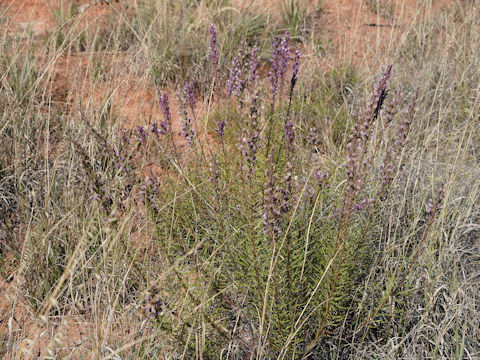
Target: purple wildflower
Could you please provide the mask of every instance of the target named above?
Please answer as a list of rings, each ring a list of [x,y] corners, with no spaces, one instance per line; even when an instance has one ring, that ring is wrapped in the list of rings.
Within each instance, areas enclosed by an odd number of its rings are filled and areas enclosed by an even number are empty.
[[[129,141],[124,130],[122,130],[121,139],[122,143],[125,144],[129,144]]]
[[[241,75],[240,62],[237,56],[233,58],[232,65],[232,66],[229,72],[229,77],[227,81],[227,95],[229,96],[233,94],[237,94],[240,89],[240,85],[241,80],[240,79]]]
[[[284,127],[284,132],[286,141],[288,146],[290,147],[293,145],[294,135],[294,127],[292,123],[289,118],[288,116],[287,118]]]
[[[217,30],[215,24],[212,23],[209,28],[210,40],[210,49],[209,56],[211,64],[217,67],[218,63],[219,57],[217,46]]]
[[[166,134],[171,132],[171,128],[172,120],[169,104],[169,100],[168,95],[165,93],[160,96],[160,106],[161,110],[164,120],[160,122],[160,127],[161,133]]]
[[[434,221],[443,207],[443,203],[445,195],[445,188],[444,184],[441,184],[439,188],[438,188],[436,192],[436,196],[435,200],[431,198],[428,201],[426,209],[426,213],[428,221]]]
[[[368,198],[366,199],[364,199],[359,203],[354,204],[354,210],[357,212],[363,211],[365,208],[374,203],[377,200]]]
[[[217,128],[216,126],[215,130],[220,137],[223,138],[224,135],[225,123],[226,125],[225,120],[218,119],[217,122]]]
[[[312,127],[312,128],[309,129],[309,133],[306,138],[307,143],[313,146],[313,147],[317,147],[320,143],[319,135],[317,129]]]
[[[154,122],[151,127],[151,132],[157,136],[163,133],[163,129],[160,127],[159,126],[157,122]]]
[[[275,95],[278,93],[282,93],[283,89],[284,77],[287,70],[288,64],[290,57],[290,52],[288,44],[289,38],[289,33],[287,32],[284,37],[278,35],[275,37],[272,58],[271,60],[272,68],[269,73],[272,93]]]
[[[258,74],[258,49],[255,45],[251,52],[250,63],[249,62],[250,68],[250,73],[249,80],[252,84],[256,79]]]
[[[295,55],[293,60],[292,69],[292,79],[295,79],[295,81],[298,77],[299,70],[300,64],[300,59],[301,53],[297,50],[295,50]]]
[[[137,128],[137,138],[141,144],[144,144],[146,142],[148,135],[147,131],[141,126],[139,125]]]
[[[317,184],[319,187],[320,188],[325,188],[323,187],[330,188],[330,184],[326,181],[328,181],[329,173],[326,171],[321,173],[320,172],[316,172],[315,175],[316,181],[317,179]]]
[[[374,89],[370,104],[364,116],[357,117],[347,144],[347,162],[346,166],[347,184],[344,202],[348,211],[353,210],[352,205],[355,199],[359,194],[364,182],[367,173],[372,163],[371,159],[368,155],[368,145],[373,127],[372,125],[377,118],[383,106],[384,101],[387,95],[387,84],[392,72],[392,67],[390,64]]]
[[[186,100],[186,102],[192,112],[192,114],[194,114],[194,110],[195,108],[196,102],[192,85],[190,82],[187,82],[184,87],[184,96]]]
[[[191,119],[188,115],[187,111],[185,110],[183,111],[182,124],[182,130],[180,135],[185,138],[190,145],[193,145],[194,137],[195,137],[195,133],[191,125]]]
[[[379,80],[374,92],[372,99],[373,111],[372,120],[377,118],[382,108],[387,95],[387,91],[386,87],[389,80],[392,74],[392,65],[390,64],[383,75]]]

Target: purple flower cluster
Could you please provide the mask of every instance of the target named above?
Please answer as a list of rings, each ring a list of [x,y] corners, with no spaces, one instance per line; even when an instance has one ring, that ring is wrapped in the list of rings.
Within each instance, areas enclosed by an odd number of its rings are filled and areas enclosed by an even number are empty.
[[[234,57],[231,67],[229,70],[229,76],[227,80],[227,96],[235,95],[238,99],[241,107],[243,106],[245,91],[254,84],[258,76],[258,64],[259,66],[258,50],[255,46],[248,55],[246,42],[245,42],[238,55]]]
[[[232,65],[232,66],[229,72],[229,77],[227,81],[227,95],[230,96],[233,94],[239,95],[239,93],[241,86],[241,65],[238,57],[237,56],[233,58]]]
[[[265,227],[265,233],[272,237],[281,233],[280,222],[281,222],[282,214],[285,214],[289,212],[291,208],[291,200],[295,198],[293,195],[293,183],[294,179],[293,174],[293,162],[287,161],[285,168],[285,173],[283,178],[281,181],[276,171],[275,164],[273,164],[273,157],[271,152],[268,159],[269,164],[265,172],[265,176],[267,180],[264,186],[264,204],[263,223]]]
[[[181,134],[180,135],[186,139],[189,144],[189,145],[193,145],[195,134],[195,132],[191,125],[192,123],[191,119],[188,114],[186,110],[183,111],[183,116],[181,116],[182,128]]]
[[[386,70],[382,76],[379,80],[377,86],[374,90],[374,94],[373,92],[372,97],[370,108],[370,112],[372,108],[374,113],[371,113],[371,117],[372,121],[376,120],[382,108],[388,92],[386,88],[388,82],[392,75],[392,64],[388,65]]]
[[[140,187],[140,191],[138,192],[138,196],[141,203],[144,204],[148,202],[152,208],[156,209],[156,205],[154,202],[154,200],[158,192],[157,183],[156,178],[154,177],[146,176],[144,180],[144,181]]]
[[[189,107],[194,117],[195,117],[195,108],[196,102],[192,85],[190,82],[187,82],[184,87],[184,97],[186,101],[187,106]]]
[[[215,67],[219,66],[218,65],[219,57],[217,46],[217,30],[215,24],[212,23],[209,27],[209,31],[210,39],[209,44],[210,42],[209,51],[209,57],[211,64]]]
[[[295,50],[295,53],[292,66],[292,82],[297,80],[298,78],[299,69],[300,65],[300,59],[301,53],[297,50]]]
[[[320,143],[319,135],[317,129],[312,127],[312,128],[309,129],[309,132],[306,138],[307,143],[314,147],[317,147]]]
[[[258,60],[259,62],[258,55],[258,49],[256,46],[252,49],[251,53],[249,65],[250,69],[249,81],[250,83],[254,83],[257,78],[258,74]]]
[[[363,199],[361,202],[354,204],[354,211],[357,212],[363,211],[365,208],[374,203],[377,200],[368,198],[367,199]]]
[[[275,37],[272,57],[271,62],[272,68],[269,73],[269,77],[271,85],[271,90],[274,96],[278,93],[282,94],[283,90],[285,73],[286,73],[288,67],[288,63],[290,59],[290,50],[288,44],[290,37],[289,33],[287,31],[284,36],[278,35]]]
[[[433,221],[438,215],[440,211],[443,207],[443,203],[445,195],[445,188],[444,184],[441,184],[439,188],[437,189],[436,193],[435,200],[431,198],[428,201],[426,208],[426,212],[427,220],[429,221]]]
[[[129,140],[124,130],[122,130],[121,137],[122,144],[129,144]]]
[[[160,96],[160,107],[164,120],[160,122],[159,132],[163,134],[166,134],[171,133],[172,118],[171,115],[169,101],[168,95],[165,93]]]
[[[284,127],[284,132],[286,143],[289,148],[293,145],[294,138],[295,136],[294,131],[294,127],[291,121],[290,120],[289,116],[287,116]]]
[[[398,112],[398,106],[399,108],[398,99],[400,98],[400,94],[399,91],[395,91],[390,101],[387,105],[382,113],[382,114],[384,118],[384,122],[387,126],[391,123]]]
[[[355,123],[347,145],[347,162],[346,166],[347,184],[345,196],[345,204],[347,208],[352,209],[354,199],[358,196],[363,185],[364,180],[369,168],[372,164],[372,160],[368,155],[368,145],[372,130],[374,121],[376,120],[385,100],[387,93],[386,87],[391,76],[392,66],[389,65],[374,90],[370,104],[366,112],[364,117],[358,117]]]
[[[216,126],[215,130],[220,137],[223,138],[224,134],[225,127],[226,123],[225,120],[218,119],[217,122],[217,128]]]
[[[136,133],[138,141],[143,145],[145,144],[148,136],[148,134],[144,127],[139,125],[137,128],[137,133]]]
[[[317,184],[319,188],[330,188],[330,184],[328,182],[329,173],[326,171],[321,173],[317,171],[315,174],[315,177],[317,181]]]

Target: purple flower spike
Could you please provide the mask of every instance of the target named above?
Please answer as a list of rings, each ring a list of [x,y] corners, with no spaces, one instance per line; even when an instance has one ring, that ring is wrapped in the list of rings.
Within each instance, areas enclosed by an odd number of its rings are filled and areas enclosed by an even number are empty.
[[[183,113],[182,126],[182,130],[180,135],[186,139],[189,144],[189,145],[193,145],[195,134],[195,133],[191,125],[191,120],[186,111],[186,109]]]
[[[168,95],[165,93],[160,96],[160,106],[162,114],[164,119],[160,124],[160,129],[162,133],[167,134],[165,133],[170,133],[171,129],[171,123],[172,119],[169,104],[169,100]]]
[[[271,62],[272,68],[269,74],[270,76],[271,89],[273,94],[282,93],[285,73],[286,73],[288,66],[288,62],[290,58],[290,51],[288,43],[290,36],[288,32],[284,36],[278,35],[275,37],[272,56]]]
[[[146,142],[148,134],[146,130],[141,126],[139,125],[137,128],[137,137],[140,143],[144,144]]]
[[[315,175],[315,177],[317,181],[317,186],[318,184],[319,188],[325,188],[323,187],[329,188],[330,186],[328,183],[328,181],[329,173],[327,171],[320,173],[321,172],[316,172]]]
[[[239,57],[234,57],[233,61],[232,62],[232,66],[229,73],[229,78],[227,81],[227,95],[229,96],[237,93],[240,87],[240,75],[241,77],[240,62],[238,58]]]
[[[122,130],[121,140],[123,144],[129,144],[129,141],[124,130]]]
[[[194,112],[196,102],[192,85],[190,82],[187,82],[184,87],[184,97],[185,95],[186,102],[192,112],[193,114]]]
[[[224,134],[225,124],[226,124],[224,120],[217,119],[217,128],[216,126],[215,130],[220,137],[223,138]]]
[[[250,73],[249,80],[250,82],[254,82],[256,80],[258,73],[257,75],[258,69],[258,48],[255,46],[252,50],[251,54],[250,63]]]
[[[285,138],[287,142],[287,143],[290,147],[293,143],[294,137],[294,127],[292,123],[289,118],[287,118],[284,128]]]
[[[295,79],[296,82],[298,75],[300,64],[300,59],[301,53],[297,50],[295,50],[295,54],[292,66],[292,79]]]
[[[209,57],[211,64],[217,67],[218,63],[219,57],[217,46],[217,30],[215,24],[211,24],[209,28],[210,40],[210,48]]]
[[[429,221],[434,221],[443,207],[443,204],[445,196],[445,185],[441,184],[439,188],[437,189],[436,194],[436,198],[434,201],[431,197],[428,201],[426,209],[426,214]]]
[[[373,119],[377,118],[382,108],[387,95],[387,84],[392,75],[392,65],[389,65],[383,75],[379,80],[377,87],[375,88],[373,102],[374,109],[373,112]]]

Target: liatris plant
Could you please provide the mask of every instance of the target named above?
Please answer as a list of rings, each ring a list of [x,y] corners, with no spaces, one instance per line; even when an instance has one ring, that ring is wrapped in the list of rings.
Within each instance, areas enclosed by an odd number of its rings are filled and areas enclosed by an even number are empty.
[[[373,265],[383,220],[379,210],[389,198],[387,191],[401,172],[402,155],[413,122],[414,104],[409,109],[397,130],[394,122],[400,117],[396,105],[383,110],[389,94],[388,83],[392,74],[392,66],[388,67],[374,88],[372,97],[363,112],[355,118],[345,151],[346,164],[339,167],[335,161],[319,164],[310,162],[315,156],[311,148],[320,146],[320,135],[314,127],[307,142],[299,141],[298,109],[302,104],[295,92],[300,81],[300,52],[290,52],[289,35],[275,37],[267,92],[272,99],[264,100],[262,82],[258,81],[258,56],[256,47],[249,52],[244,50],[235,58],[227,75],[226,89],[228,110],[213,116],[215,123],[211,128],[221,138],[222,152],[210,145],[208,158],[202,153],[192,154],[196,165],[181,167],[181,177],[165,185],[156,196],[167,204],[159,211],[154,198],[148,198],[149,207],[154,215],[156,232],[176,279],[169,286],[184,289],[186,295],[209,325],[208,335],[213,349],[225,348],[237,340],[243,355],[263,353],[270,357],[300,358],[315,350],[346,319],[353,316],[349,311],[362,311],[357,293]],[[181,105],[182,135],[190,145],[196,140],[202,146],[203,137],[197,137],[192,118],[195,102],[191,84],[186,84]],[[282,96],[288,72],[291,74],[288,97]],[[379,118],[384,116],[392,126],[376,126]],[[150,298],[149,312],[156,315],[156,302]],[[439,207],[432,200],[428,214],[437,213]],[[270,111],[264,112],[261,105],[266,102],[272,104]],[[355,336],[355,330],[346,329],[346,336]],[[225,136],[226,125],[233,136]],[[301,156],[301,152],[308,152],[307,161]],[[178,334],[178,341],[190,342]],[[206,307],[202,299],[209,299]]]

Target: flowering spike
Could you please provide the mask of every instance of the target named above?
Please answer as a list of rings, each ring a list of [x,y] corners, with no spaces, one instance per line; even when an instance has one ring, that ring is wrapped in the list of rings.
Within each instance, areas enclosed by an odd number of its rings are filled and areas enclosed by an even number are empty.
[[[295,50],[295,55],[293,60],[292,69],[292,79],[295,79],[296,82],[298,75],[300,65],[300,61],[301,53],[297,50]]]
[[[210,46],[209,57],[211,64],[215,67],[219,66],[218,65],[219,57],[217,46],[217,30],[215,24],[212,23],[209,28],[210,40]]]
[[[217,122],[217,128],[216,126],[215,130],[220,137],[223,138],[224,134],[225,124],[226,124],[225,120],[218,119]]]
[[[249,81],[253,83],[256,79],[257,78],[258,64],[258,48],[255,46],[252,50],[251,54],[250,63],[250,72]]]
[[[278,92],[282,93],[283,87],[284,77],[287,70],[288,64],[289,59],[290,61],[290,51],[288,43],[290,36],[287,31],[282,38],[281,34],[276,36],[274,42],[272,57],[271,61],[272,67],[269,74],[270,75],[271,91],[275,96]]]
[[[171,123],[172,119],[169,104],[169,100],[168,95],[165,93],[160,96],[160,106],[161,110],[164,120],[160,122],[160,127],[159,129],[162,134],[166,134],[171,132]]]
[[[240,79],[241,73],[240,66],[240,62],[237,56],[233,58],[232,65],[232,66],[229,73],[229,78],[227,81],[227,95],[230,96],[230,95],[238,93],[238,92],[240,88]]]
[[[180,135],[186,139],[189,144],[189,145],[193,145],[195,134],[195,133],[191,125],[191,119],[188,115],[187,111],[185,110],[183,111],[182,122],[182,130]]]
[[[192,85],[190,82],[187,82],[184,87],[184,96],[186,100],[186,102],[188,106],[192,112],[193,114],[195,108],[196,102]]]

